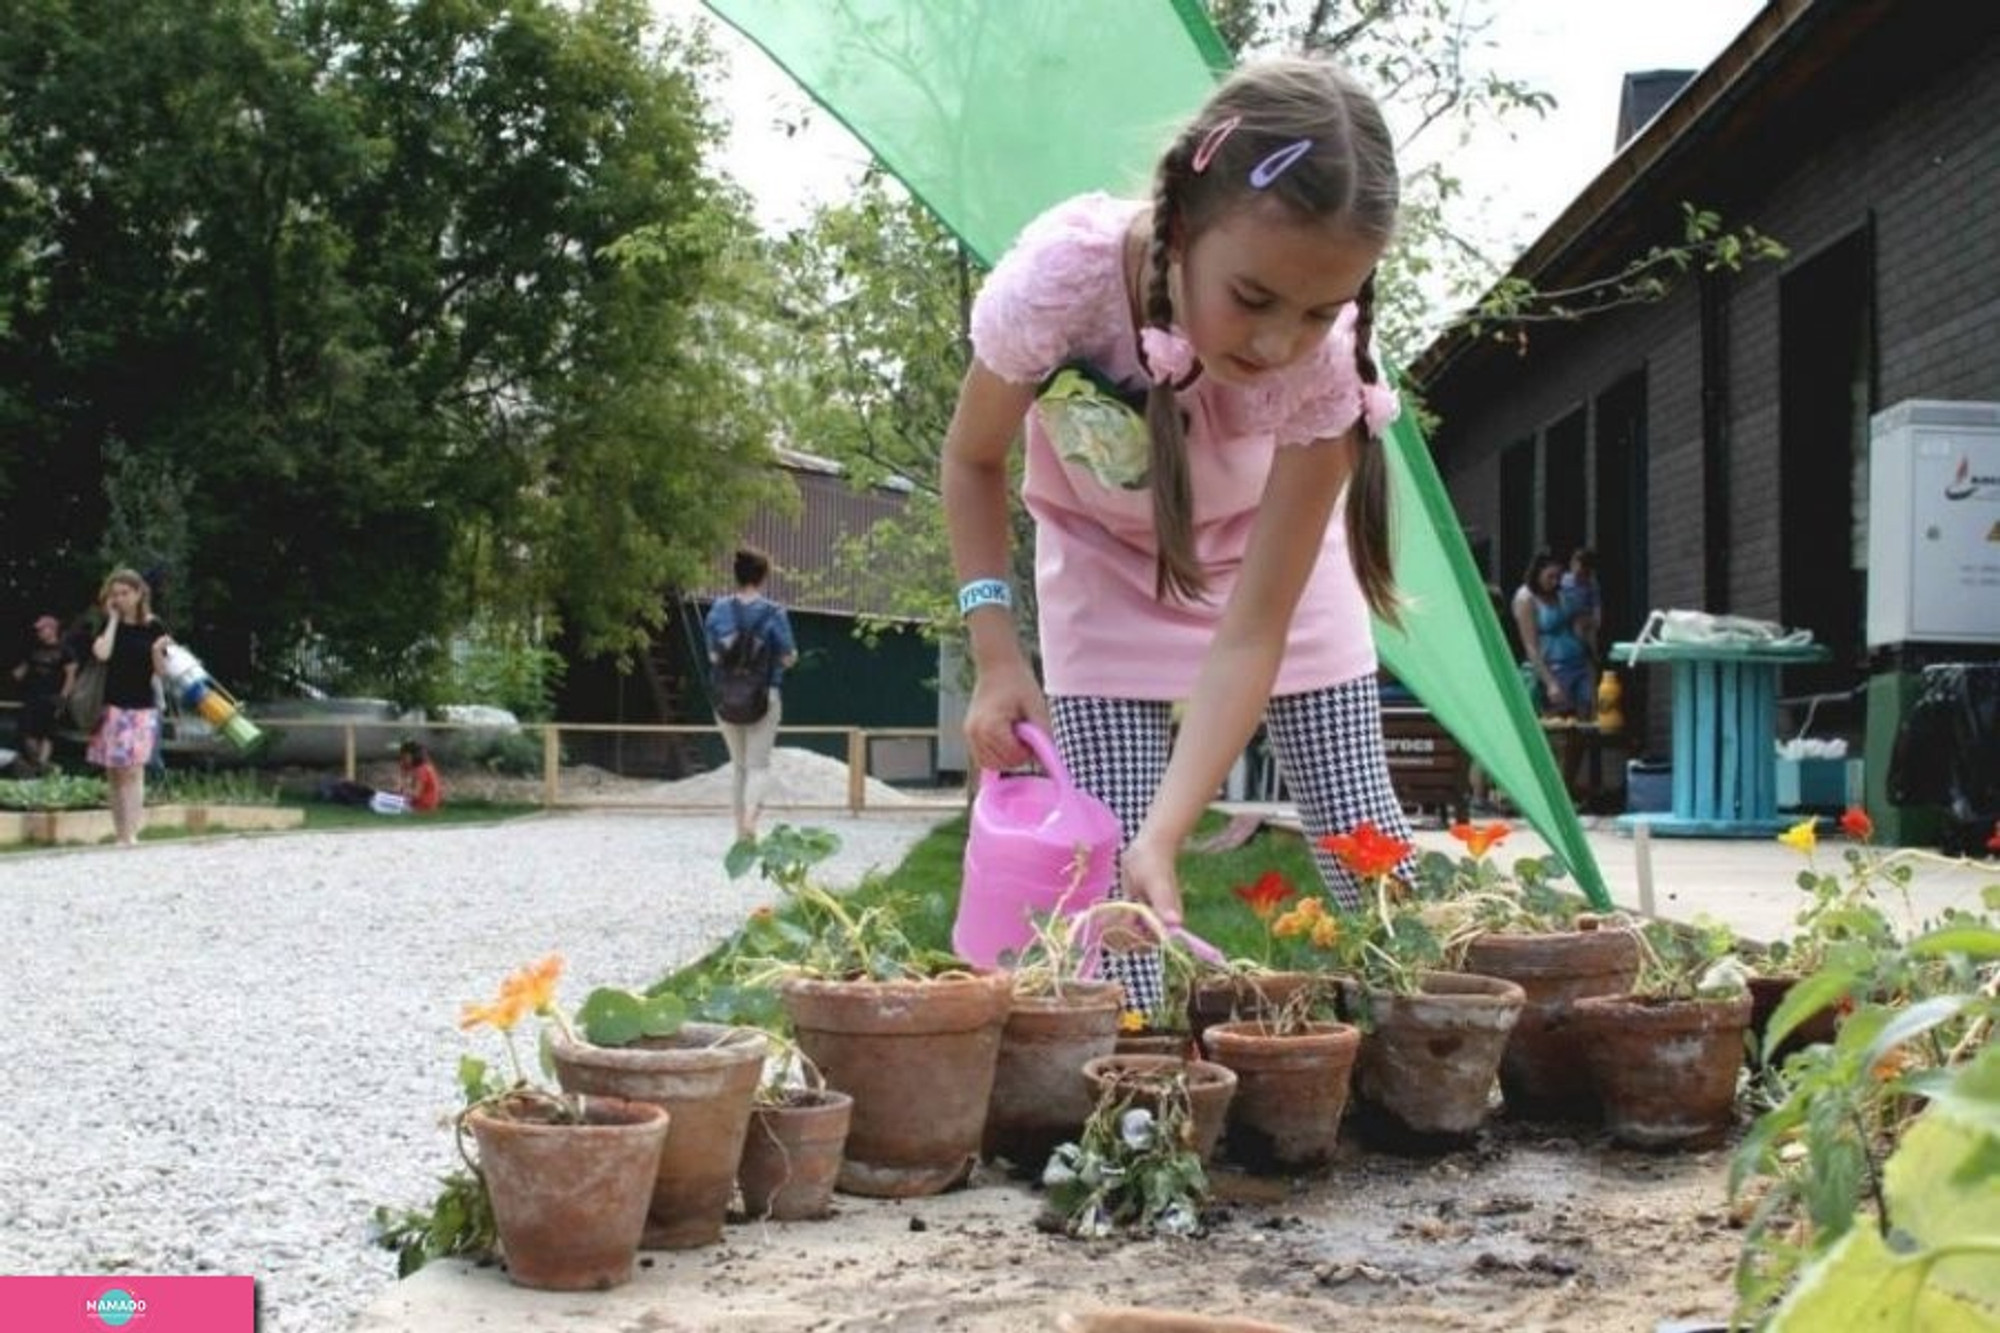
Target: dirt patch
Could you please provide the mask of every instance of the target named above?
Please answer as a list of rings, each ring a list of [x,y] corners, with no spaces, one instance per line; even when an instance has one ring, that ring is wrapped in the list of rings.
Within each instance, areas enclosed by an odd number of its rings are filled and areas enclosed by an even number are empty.
[[[1592,1333],[1651,1333],[1662,1320],[1726,1317],[1738,1236],[1727,1224],[1723,1202],[1725,1153],[1653,1156],[1616,1149],[1596,1135],[1578,1142],[1526,1127],[1502,1127],[1465,1150],[1427,1159],[1366,1152],[1349,1143],[1328,1175],[1304,1185],[1219,1173],[1208,1235],[1192,1240],[1072,1241],[1037,1229],[1038,1193],[991,1170],[965,1190],[931,1199],[883,1201],[837,1196],[835,1216],[815,1223],[731,1225],[722,1244],[699,1252],[650,1254],[636,1283],[602,1297],[591,1326],[607,1330],[965,1330],[974,1333],[1056,1328],[1059,1314],[1133,1305],[1263,1319],[1301,1330],[1360,1328],[1449,1333],[1473,1330],[1588,1329]],[[503,1315],[518,1298],[492,1270],[450,1284],[449,1303],[458,1316]],[[364,1329],[419,1328],[424,1313],[413,1282],[404,1298],[379,1304]]]

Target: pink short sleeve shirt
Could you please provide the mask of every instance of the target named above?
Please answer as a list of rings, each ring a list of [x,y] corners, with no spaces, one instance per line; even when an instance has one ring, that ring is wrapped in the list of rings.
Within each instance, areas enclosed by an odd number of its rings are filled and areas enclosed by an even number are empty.
[[[1386,388],[1361,385],[1353,357],[1353,308],[1344,311],[1317,352],[1254,388],[1230,387],[1203,377],[1178,397],[1189,423],[1187,435],[1197,554],[1209,576],[1209,600],[1187,604],[1154,597],[1156,544],[1142,439],[1110,422],[1093,430],[1085,407],[1065,414],[1064,392],[1082,379],[1062,366],[1079,360],[1119,387],[1142,392],[1148,382],[1137,360],[1123,265],[1124,236],[1142,204],[1094,193],[1058,205],[1029,226],[983,285],[970,318],[975,354],[994,373],[1014,383],[1051,383],[1028,417],[1025,501],[1036,522],[1036,587],[1045,683],[1052,694],[1171,700],[1188,696],[1233,586],[1277,448],[1344,434],[1367,408],[1372,424],[1393,417],[1397,405]],[[1376,669],[1367,607],[1346,552],[1343,508],[1336,510],[1292,623],[1274,694],[1293,694],[1355,680]]]

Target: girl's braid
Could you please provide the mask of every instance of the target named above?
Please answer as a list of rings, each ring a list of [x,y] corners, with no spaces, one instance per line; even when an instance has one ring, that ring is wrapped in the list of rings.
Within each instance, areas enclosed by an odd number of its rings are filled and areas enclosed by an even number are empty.
[[[1165,330],[1171,327],[1174,312],[1168,278],[1171,255],[1172,232],[1180,183],[1188,169],[1192,154],[1191,135],[1184,135],[1171,146],[1159,163],[1154,190],[1152,228],[1147,255],[1148,278],[1143,309],[1144,320],[1148,325]],[[1138,356],[1149,377],[1153,372],[1142,345]]]
[[[1379,370],[1372,353],[1372,333],[1376,288],[1375,270],[1371,270],[1356,296],[1357,315],[1354,334],[1354,353],[1357,371],[1363,383],[1371,385],[1379,383]]]
[[[1149,440],[1149,473],[1156,533],[1156,597],[1193,601],[1203,596],[1206,580],[1195,554],[1192,487],[1181,414],[1176,398],[1177,385],[1154,380],[1147,396],[1145,415]],[[1146,325],[1170,329],[1174,314],[1169,281],[1171,247],[1180,191],[1190,172],[1194,142],[1192,132],[1177,140],[1159,162],[1154,192],[1152,228],[1148,257],[1148,278],[1143,308]],[[1150,378],[1154,375],[1141,338],[1138,350],[1140,363]]]

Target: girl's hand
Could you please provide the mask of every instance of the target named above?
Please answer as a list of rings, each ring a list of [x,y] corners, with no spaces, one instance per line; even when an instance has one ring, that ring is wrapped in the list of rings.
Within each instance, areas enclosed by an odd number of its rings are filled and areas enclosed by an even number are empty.
[[[1158,847],[1141,836],[1126,847],[1121,858],[1121,882],[1125,898],[1148,905],[1168,928],[1181,926],[1183,918],[1181,896],[1172,848]],[[1158,942],[1144,941],[1147,948]]]
[[[1014,724],[1023,719],[1035,722],[1046,731],[1050,730],[1047,702],[1025,661],[993,666],[979,671],[963,728],[972,762],[983,770],[1000,771],[1027,763],[1030,754],[1014,733]]]

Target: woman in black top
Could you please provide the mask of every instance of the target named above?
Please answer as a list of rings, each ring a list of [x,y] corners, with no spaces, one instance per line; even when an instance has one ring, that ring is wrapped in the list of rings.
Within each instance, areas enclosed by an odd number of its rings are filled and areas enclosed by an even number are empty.
[[[143,818],[145,768],[159,739],[159,719],[153,681],[161,669],[163,652],[172,641],[163,625],[151,614],[150,591],[142,576],[129,569],[118,569],[108,577],[99,596],[108,621],[91,645],[94,658],[106,664],[103,713],[86,749],[88,760],[106,769],[116,842],[122,846],[135,845]]]

